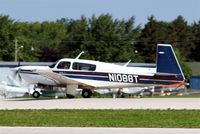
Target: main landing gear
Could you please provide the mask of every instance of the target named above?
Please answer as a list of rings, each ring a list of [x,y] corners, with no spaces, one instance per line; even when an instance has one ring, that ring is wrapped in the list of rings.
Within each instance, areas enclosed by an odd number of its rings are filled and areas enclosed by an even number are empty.
[[[92,91],[90,90],[83,89],[82,92],[82,97],[86,98],[90,98],[92,95]]]

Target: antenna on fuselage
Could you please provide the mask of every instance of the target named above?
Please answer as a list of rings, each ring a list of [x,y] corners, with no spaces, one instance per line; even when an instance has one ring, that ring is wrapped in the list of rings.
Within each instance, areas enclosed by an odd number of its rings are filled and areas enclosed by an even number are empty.
[[[130,59],[128,62],[123,65],[123,66],[127,66],[131,61]]]
[[[83,51],[80,53],[79,54],[75,59],[79,59],[79,57],[85,52]]]

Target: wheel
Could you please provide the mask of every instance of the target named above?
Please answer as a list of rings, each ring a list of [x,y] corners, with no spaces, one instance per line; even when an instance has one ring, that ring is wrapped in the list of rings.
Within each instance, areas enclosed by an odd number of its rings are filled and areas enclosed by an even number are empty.
[[[92,95],[92,91],[90,90],[83,90],[82,92],[82,96],[85,98],[90,98]]]
[[[32,95],[34,99],[35,98],[39,98],[40,97],[40,93],[38,91],[34,91]]]

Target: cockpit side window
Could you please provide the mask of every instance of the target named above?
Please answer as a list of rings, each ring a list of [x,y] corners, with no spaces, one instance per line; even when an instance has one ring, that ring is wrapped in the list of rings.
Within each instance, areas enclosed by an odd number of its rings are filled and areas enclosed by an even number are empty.
[[[59,69],[69,69],[71,64],[72,63],[68,62],[63,61],[59,63],[57,67]]]
[[[72,66],[73,70],[80,70],[91,71],[95,71],[96,69],[96,65],[92,64],[82,63],[75,62],[74,64],[73,62],[73,68]]]

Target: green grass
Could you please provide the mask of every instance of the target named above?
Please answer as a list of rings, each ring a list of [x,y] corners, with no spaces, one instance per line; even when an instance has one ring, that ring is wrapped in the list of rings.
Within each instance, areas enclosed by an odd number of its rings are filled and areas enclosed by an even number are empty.
[[[200,128],[200,110],[0,110],[0,126],[47,126],[70,127],[147,127],[151,128],[152,127],[161,128],[165,127],[166,128]]]

